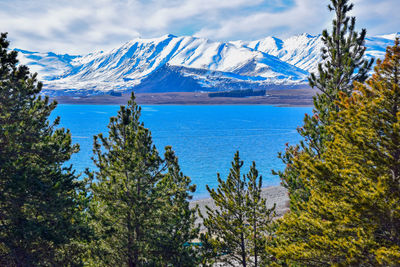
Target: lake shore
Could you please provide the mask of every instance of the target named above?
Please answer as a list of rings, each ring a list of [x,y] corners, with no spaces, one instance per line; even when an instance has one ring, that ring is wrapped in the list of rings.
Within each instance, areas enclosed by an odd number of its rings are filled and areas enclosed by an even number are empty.
[[[281,186],[273,186],[269,187],[262,188],[262,197],[266,199],[266,204],[269,209],[276,203],[275,213],[276,211],[276,217],[280,217],[289,210],[289,199],[287,189]],[[194,207],[198,204],[199,209],[203,215],[206,215],[206,205],[212,209],[216,209],[214,201],[210,198],[206,198],[204,199],[194,200],[190,202],[190,207]],[[197,215],[196,225],[200,225],[202,231],[205,228],[202,226],[203,220]]]
[[[313,101],[312,97],[316,94],[316,90],[309,88],[302,89],[284,89],[268,90],[266,96],[258,96],[241,98],[229,97],[209,97],[207,92],[179,92],[157,93],[139,93],[135,94],[137,103],[141,105],[226,105],[264,105],[287,106],[313,106]],[[61,104],[83,104],[98,105],[117,104],[121,105],[126,104],[130,97],[130,93],[127,93],[120,96],[102,95],[89,96],[87,97],[83,96],[79,97],[75,96],[59,96],[52,98]]]

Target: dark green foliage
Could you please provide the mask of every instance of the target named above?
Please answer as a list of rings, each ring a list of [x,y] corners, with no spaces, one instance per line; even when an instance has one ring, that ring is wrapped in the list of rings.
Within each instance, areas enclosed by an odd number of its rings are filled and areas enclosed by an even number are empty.
[[[322,48],[322,58],[324,62],[319,64],[318,69],[318,77],[312,73],[309,80],[312,87],[316,87],[322,92],[324,96],[332,100],[337,100],[339,91],[349,95],[353,92],[353,82],[358,81],[362,82],[366,80],[373,61],[364,59],[364,55],[366,48],[364,44],[365,42],[366,31],[364,28],[359,34],[355,30],[355,17],[349,17],[348,14],[353,8],[353,4],[349,4],[349,0],[331,0],[331,4],[328,7],[330,11],[334,11],[336,16],[332,23],[332,31],[331,36],[326,29],[322,34],[322,40],[324,44],[324,48]],[[316,96],[317,101],[327,100]]]
[[[290,201],[290,209],[293,211],[299,208],[298,205],[307,200],[309,196],[309,191],[304,182],[298,178],[300,174],[302,167],[298,161],[296,161],[297,157],[303,153],[307,153],[300,150],[300,145],[290,146],[286,143],[286,148],[284,153],[279,153],[278,156],[283,162],[286,166],[283,172],[279,171],[279,172],[272,171],[273,174],[280,176],[281,180],[281,185],[288,189]],[[304,150],[306,150],[304,143],[300,143],[303,145]]]
[[[355,32],[355,17],[349,17],[348,14],[353,8],[353,4],[349,3],[349,0],[331,0],[331,3],[328,7],[330,11],[334,11],[336,16],[332,23],[332,31],[331,36],[326,29],[322,34],[322,40],[324,44],[322,51],[322,55],[323,63],[319,63],[317,76],[313,72],[309,78],[310,86],[318,88],[321,92],[314,97],[314,104],[315,108],[313,117],[305,116],[305,125],[299,132],[305,137],[311,148],[318,154],[323,150],[323,142],[328,139],[324,125],[326,124],[329,114],[333,111],[339,111],[339,107],[335,103],[338,98],[340,91],[349,96],[353,91],[354,81],[363,82],[368,78],[368,73],[373,63],[372,59],[368,61],[363,57],[366,49],[365,44],[366,29],[362,29],[360,33]]]
[[[52,124],[47,120],[56,106],[55,102],[49,103],[49,99],[38,96],[43,85],[36,80],[37,74],[30,74],[28,68],[23,65],[17,66],[17,52],[8,50],[9,43],[6,39],[7,34],[2,33],[0,39],[0,266],[36,266],[65,265],[72,264],[72,259],[66,259],[65,254],[68,245],[80,239],[86,239],[89,233],[83,212],[87,203],[84,182],[79,182],[71,167],[65,167],[63,164],[70,159],[71,155],[79,150],[79,146],[71,144],[71,135],[69,130],[57,129],[60,120],[58,117]]]
[[[265,96],[266,92],[266,90],[257,90],[250,89],[246,90],[236,90],[224,92],[220,92],[210,93],[209,92],[208,97],[231,97],[242,98],[252,96]]]
[[[267,260],[265,253],[265,247],[269,231],[269,224],[271,221],[275,207],[268,209],[266,206],[266,200],[261,198],[262,177],[258,175],[254,161],[248,174],[241,176],[241,170],[243,163],[239,157],[239,152],[236,152],[233,163],[226,181],[222,180],[218,173],[218,180],[219,184],[216,190],[207,187],[211,197],[215,203],[216,207],[214,210],[206,205],[207,213],[207,217],[200,213],[207,231],[201,238],[204,244],[204,255],[208,258],[209,264],[215,261],[223,262],[232,266],[259,266]]]
[[[134,266],[155,265],[192,266],[196,260],[193,248],[183,245],[197,236],[197,231],[194,227],[194,210],[189,208],[190,193],[195,191],[195,187],[190,185],[191,179],[180,172],[179,166],[176,158],[170,147],[166,148],[165,159],[162,159],[152,142],[151,133],[139,120],[140,114],[140,109],[134,101],[134,94],[126,107],[122,105],[117,116],[110,119],[108,137],[101,135],[95,136],[94,144],[95,160],[98,171],[90,175],[96,178],[91,187],[93,198],[92,212],[94,225],[100,238],[94,245],[93,253],[93,265],[120,265]]]
[[[188,176],[184,176],[180,169],[177,158],[174,154],[170,147],[166,147],[165,162],[168,170],[157,186],[159,192],[164,201],[159,213],[158,218],[161,225],[156,231],[155,239],[153,241],[153,245],[156,249],[158,256],[158,264],[168,264],[171,266],[194,266],[198,262],[197,247],[190,245],[192,240],[198,237],[199,229],[194,226],[195,220],[195,209],[190,209],[188,200],[192,199],[191,193],[195,191],[195,185],[191,185],[191,180]]]
[[[272,208],[268,209],[266,205],[266,199],[261,197],[262,187],[262,176],[259,177],[255,162],[253,162],[249,172],[246,176],[247,178],[246,206],[247,210],[246,215],[249,232],[248,245],[250,250],[251,260],[250,262],[255,266],[262,266],[270,261],[270,256],[265,253],[265,249],[267,242],[271,237],[271,221],[274,216],[275,204]]]
[[[324,46],[322,53],[323,62],[318,65],[318,74],[312,73],[309,79],[310,85],[319,89],[321,93],[317,94],[314,98],[314,107],[312,116],[306,115],[304,119],[304,126],[298,129],[305,141],[294,147],[288,147],[285,153],[278,155],[287,166],[284,172],[278,173],[282,180],[282,185],[288,188],[293,208],[297,200],[307,201],[309,195],[308,190],[301,181],[298,181],[299,171],[301,166],[296,166],[292,165],[293,158],[300,153],[310,153],[318,158],[324,150],[324,143],[332,138],[326,131],[329,115],[333,112],[337,112],[341,109],[335,103],[340,93],[351,94],[353,90],[353,82],[357,81],[362,82],[366,80],[368,72],[372,66],[373,60],[368,61],[364,59],[364,53],[366,49],[364,45],[366,32],[364,28],[359,34],[355,30],[355,17],[348,17],[348,12],[352,10],[353,6],[348,0],[331,0],[331,4],[328,7],[330,11],[334,11],[335,17],[332,22],[332,31],[330,35],[327,30],[323,30],[322,39]]]

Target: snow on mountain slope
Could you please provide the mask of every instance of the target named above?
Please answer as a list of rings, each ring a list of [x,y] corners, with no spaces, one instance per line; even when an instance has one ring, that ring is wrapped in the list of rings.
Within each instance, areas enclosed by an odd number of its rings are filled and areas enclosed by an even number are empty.
[[[58,55],[50,52],[48,53],[31,52],[19,49],[15,49],[18,53],[18,59],[20,63],[28,66],[32,72],[37,72],[39,80],[45,80],[54,79],[59,76],[63,74],[68,69],[72,68],[71,63],[77,56],[66,55]]]
[[[277,57],[281,60],[304,70],[311,72],[316,70],[316,64],[314,64],[320,60],[320,52],[323,45],[321,41],[320,36],[312,36],[308,34],[303,34],[288,38],[283,40],[273,37],[268,37],[264,39],[241,44],[244,46],[246,46],[255,50],[264,52]]]
[[[398,37],[400,37],[400,32],[395,33],[389,34],[377,36],[378,37],[391,40],[393,41]]]
[[[107,52],[97,52],[82,56],[57,55],[53,53],[40,53],[18,50],[20,62],[27,65],[33,70],[40,74],[40,79],[44,80],[45,88],[50,94],[94,94],[114,90],[124,91],[128,90],[153,91],[172,91],[225,90],[246,88],[261,89],[267,88],[272,85],[287,85],[292,86],[306,84],[308,73],[316,70],[318,63],[321,59],[320,52],[323,45],[320,36],[312,36],[305,33],[282,40],[274,37],[268,37],[261,40],[248,42],[244,41],[216,42],[206,39],[187,36],[178,37],[171,35],[166,35],[159,38],[147,39],[135,39],[119,47]],[[366,38],[367,56],[376,57],[382,57],[387,46],[392,45],[396,34]]]
[[[367,37],[366,40],[366,44],[367,48],[366,53],[365,53],[367,57],[382,58],[384,58],[384,56],[386,52],[386,47],[394,45],[394,42],[396,34],[391,35],[382,36],[374,37]]]
[[[178,37],[171,35],[166,35],[160,38],[148,39],[136,39],[108,52],[101,52],[76,58],[70,62],[70,66],[60,78],[46,81],[46,88],[51,90],[64,89],[84,90],[89,89],[101,91],[131,89],[140,84],[143,79],[161,67],[166,65],[179,67],[181,76],[194,78],[200,84],[209,89],[217,90],[222,78],[233,81],[245,81],[249,83],[263,84],[280,83],[289,84],[305,82],[307,76],[307,72],[280,60],[274,56],[245,47],[238,47],[229,43],[213,42],[206,39],[196,38],[188,36]],[[193,70],[207,70],[204,74]],[[213,75],[217,75],[218,79],[212,78]]]
[[[239,41],[231,42],[237,46],[247,47],[273,55],[277,57],[281,60],[309,72],[316,72],[318,67],[318,63],[321,62],[321,50],[323,46],[322,37],[321,35],[314,36],[304,33],[304,34],[293,36],[283,40],[273,37],[268,37],[264,39],[248,42]],[[367,48],[366,57],[383,58],[387,45],[393,45],[393,40],[398,36],[400,36],[398,32],[394,34],[391,34],[374,37],[366,37],[366,44]]]

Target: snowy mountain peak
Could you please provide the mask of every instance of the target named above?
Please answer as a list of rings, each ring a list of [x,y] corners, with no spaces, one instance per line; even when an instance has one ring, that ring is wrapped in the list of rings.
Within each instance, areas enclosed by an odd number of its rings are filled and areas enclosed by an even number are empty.
[[[176,36],[169,34],[156,38],[143,39],[137,38],[106,52],[97,52],[81,56],[59,55],[52,53],[41,53],[19,50],[19,58],[21,63],[29,66],[33,71],[38,72],[45,85],[47,92],[53,94],[87,94],[100,93],[112,90],[139,90],[143,92],[158,91],[206,90],[211,91],[252,88],[257,89],[265,89],[275,85],[284,86],[297,86],[306,84],[309,73],[315,71],[321,59],[321,49],[323,45],[320,35],[315,36],[305,33],[284,39],[280,39],[272,36],[253,41],[245,41],[217,42],[202,38],[190,36]],[[398,33],[366,38],[367,56],[374,57],[382,57],[387,46],[392,44]]]

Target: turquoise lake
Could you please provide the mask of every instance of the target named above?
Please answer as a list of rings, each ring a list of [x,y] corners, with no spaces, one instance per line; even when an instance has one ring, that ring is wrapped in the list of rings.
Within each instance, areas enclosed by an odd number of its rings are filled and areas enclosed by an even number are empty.
[[[259,172],[263,177],[263,186],[279,185],[280,181],[278,177],[271,174],[271,169],[280,170],[284,167],[281,161],[277,157],[278,152],[283,151],[286,143],[295,144],[301,139],[295,128],[302,125],[303,118],[305,113],[311,113],[312,107],[278,107],[262,105],[238,105],[206,106],[198,105],[194,106],[184,105],[143,105],[141,119],[147,128],[151,130],[154,142],[159,152],[163,154],[165,145],[171,145],[179,159],[180,166],[184,174],[190,176],[197,187],[195,198],[207,197],[208,193],[205,187],[206,184],[215,189],[217,185],[217,171],[224,179],[228,173],[235,151],[239,149],[241,158],[244,162],[243,173],[247,173],[251,162],[255,161]],[[116,116],[119,105],[65,105],[58,105],[51,117],[61,116],[61,126],[70,129],[72,134],[74,143],[79,143],[81,149],[79,153],[74,155],[70,162],[77,171],[82,172],[87,166],[91,169],[95,168],[91,160],[92,154],[93,135],[100,133],[107,133],[107,125],[111,116]]]

